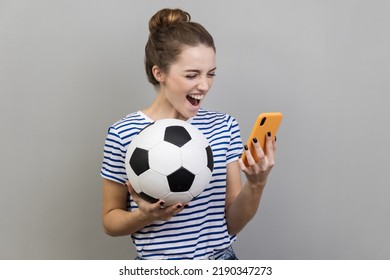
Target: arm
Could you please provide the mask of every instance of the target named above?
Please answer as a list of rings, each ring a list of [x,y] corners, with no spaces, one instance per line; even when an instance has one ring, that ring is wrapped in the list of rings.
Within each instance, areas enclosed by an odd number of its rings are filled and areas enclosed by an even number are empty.
[[[276,148],[276,144],[269,135],[266,140],[266,153],[264,153],[259,144],[254,142],[254,146],[259,160],[255,162],[249,150],[245,150],[248,162],[248,166],[245,166],[242,159],[227,165],[227,183],[226,206],[226,217],[228,225],[229,234],[236,234],[241,231],[244,227],[253,217],[257,212],[265,185],[269,174],[274,164],[274,156]],[[247,179],[243,187],[241,183],[240,169],[243,171]]]
[[[131,234],[142,228],[152,221],[146,218],[141,212],[136,210],[129,212],[126,207],[128,194],[128,190],[124,185],[107,179],[103,179],[103,194],[102,217],[103,226],[106,233],[112,236],[118,236]]]
[[[168,220],[182,210],[183,206],[180,204],[176,204],[165,208],[161,208],[162,200],[152,204],[141,199],[134,191],[129,183],[125,185],[103,178],[103,191],[102,214],[102,221],[105,232],[109,235],[116,236],[129,235],[141,229],[156,220]],[[138,203],[139,208],[132,211],[127,211],[127,199],[129,191],[137,205]]]

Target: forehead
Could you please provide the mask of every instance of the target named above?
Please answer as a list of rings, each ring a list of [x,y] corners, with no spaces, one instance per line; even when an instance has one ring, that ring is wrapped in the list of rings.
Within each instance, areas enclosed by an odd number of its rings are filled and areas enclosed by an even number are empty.
[[[177,61],[172,64],[171,69],[174,68],[195,69],[200,70],[210,71],[208,70],[215,68],[215,52],[213,48],[202,45],[193,47],[189,46],[185,46],[182,51],[178,57]]]

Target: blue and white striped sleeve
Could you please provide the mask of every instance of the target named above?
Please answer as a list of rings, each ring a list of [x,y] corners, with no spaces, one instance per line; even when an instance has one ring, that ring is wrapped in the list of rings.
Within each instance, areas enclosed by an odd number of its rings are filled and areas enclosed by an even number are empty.
[[[242,153],[243,145],[241,137],[239,125],[236,119],[230,116],[228,116],[228,122],[230,134],[230,143],[228,149],[226,158],[227,162],[226,161],[227,164],[234,161],[238,160],[238,158],[241,154]]]
[[[114,127],[110,127],[108,131],[107,137],[105,141],[102,167],[100,173],[102,177],[119,183],[125,183],[127,180],[125,165],[126,152],[126,148],[118,132]]]

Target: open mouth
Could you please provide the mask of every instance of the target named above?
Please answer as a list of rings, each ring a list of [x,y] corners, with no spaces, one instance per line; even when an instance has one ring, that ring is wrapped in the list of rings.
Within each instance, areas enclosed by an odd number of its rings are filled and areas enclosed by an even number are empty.
[[[187,95],[186,97],[189,102],[194,106],[198,106],[201,101],[204,97],[204,95],[196,94],[190,94],[192,95]]]

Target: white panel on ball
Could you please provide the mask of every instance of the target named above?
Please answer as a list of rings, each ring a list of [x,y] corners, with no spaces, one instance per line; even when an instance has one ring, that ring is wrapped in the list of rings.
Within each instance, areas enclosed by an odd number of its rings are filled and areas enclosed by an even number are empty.
[[[149,162],[150,168],[159,173],[166,176],[172,173],[180,168],[182,164],[181,152],[180,148],[171,144],[167,142],[161,142],[149,151]]]
[[[181,150],[182,156],[183,167],[190,171],[196,175],[198,173],[202,171],[202,169],[207,168],[207,156],[206,149],[207,145],[203,146],[204,145],[200,145],[198,141],[191,141],[184,146],[183,146]]]
[[[156,122],[151,124],[145,128],[139,133],[141,134],[142,132],[142,137],[135,137],[133,141],[135,140],[138,142],[134,143],[139,147],[148,150],[152,149],[155,146],[163,141],[165,127],[160,125],[159,122]],[[153,129],[149,129],[152,127],[153,125]]]
[[[211,171],[206,167],[201,172],[197,174],[194,180],[192,187],[189,191],[193,196],[193,197],[197,197],[203,191],[210,181],[210,179],[212,175]]]
[[[139,183],[138,176],[133,172],[127,172],[128,179],[133,189],[138,193],[142,192],[141,191],[141,188]]]
[[[175,193],[172,192],[167,195],[167,196],[162,198],[162,199],[165,203],[165,205],[171,205],[180,202],[183,204],[185,204],[189,202],[193,199],[193,197],[189,192],[185,192]]]
[[[150,196],[158,199],[170,193],[170,191],[167,180],[166,176],[160,174],[150,169],[149,170],[145,172],[139,176],[140,187],[142,191],[143,192]]]

